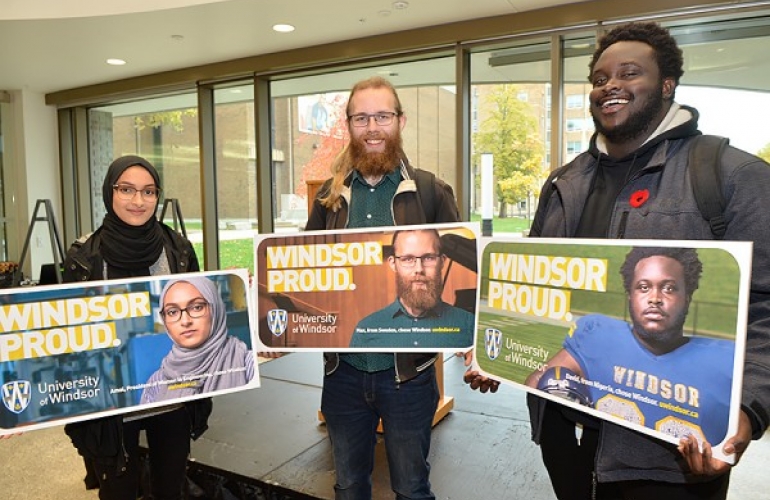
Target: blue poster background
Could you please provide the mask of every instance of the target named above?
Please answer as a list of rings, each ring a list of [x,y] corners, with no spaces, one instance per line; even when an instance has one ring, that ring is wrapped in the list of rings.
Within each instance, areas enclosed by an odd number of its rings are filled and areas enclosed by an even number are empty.
[[[75,285],[60,285],[12,289],[0,295],[0,373],[0,434],[4,434],[128,411],[141,407],[160,406],[196,397],[171,398],[159,403],[139,405],[146,380],[157,370],[172,346],[158,311],[159,294],[169,279],[181,279],[186,274],[138,279],[101,281]],[[232,272],[196,273],[208,278],[216,284],[225,306],[228,333],[244,342],[254,357],[247,273],[243,271]],[[237,390],[260,386],[256,367],[253,379]],[[119,314],[93,323],[90,318],[103,316],[108,308]],[[91,304],[92,313],[86,314],[84,304]],[[70,324],[59,324],[62,317]]]

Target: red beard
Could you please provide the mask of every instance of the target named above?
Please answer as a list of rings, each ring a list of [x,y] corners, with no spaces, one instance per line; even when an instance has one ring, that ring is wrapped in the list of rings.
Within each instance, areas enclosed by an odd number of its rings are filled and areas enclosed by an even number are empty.
[[[413,279],[404,278],[397,274],[397,293],[402,303],[409,308],[425,312],[435,307],[440,302],[443,289],[442,282],[439,271],[438,275],[432,278],[427,276],[422,278],[425,283],[426,289],[414,289],[410,286]]]
[[[351,139],[350,148],[351,157],[355,168],[364,177],[385,175],[392,172],[401,159],[402,142],[399,130],[394,136],[378,132],[367,134],[357,139]],[[368,138],[384,139],[385,147],[383,152],[367,152],[365,141]]]

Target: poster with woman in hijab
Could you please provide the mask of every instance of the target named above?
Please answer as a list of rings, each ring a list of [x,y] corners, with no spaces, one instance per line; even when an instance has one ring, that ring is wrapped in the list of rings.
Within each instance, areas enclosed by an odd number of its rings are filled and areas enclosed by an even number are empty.
[[[151,277],[11,289],[0,295],[0,435],[41,428],[259,387],[256,353],[253,349],[255,334],[251,320],[247,270],[239,270]]]

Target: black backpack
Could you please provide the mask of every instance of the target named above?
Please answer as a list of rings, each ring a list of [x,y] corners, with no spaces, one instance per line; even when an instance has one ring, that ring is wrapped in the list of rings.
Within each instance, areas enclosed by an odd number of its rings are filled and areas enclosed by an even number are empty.
[[[724,217],[724,211],[726,207],[722,186],[721,169],[721,161],[723,152],[729,142],[727,138],[711,135],[693,136],[688,158],[688,165],[694,197],[704,220],[708,221],[715,240],[722,240],[728,226]],[[549,196],[542,199],[548,199],[556,188],[551,182]]]
[[[723,152],[730,139],[712,135],[700,135],[692,138],[692,144],[689,151],[688,166],[694,196],[698,207],[704,219],[708,221],[715,240],[723,239],[727,226],[724,214],[726,203],[723,193],[721,173],[721,161]]]
[[[425,215],[426,223],[431,223],[435,221],[436,213],[435,193],[436,185],[435,175],[428,171],[420,169],[414,169],[414,178],[417,189],[417,193]]]

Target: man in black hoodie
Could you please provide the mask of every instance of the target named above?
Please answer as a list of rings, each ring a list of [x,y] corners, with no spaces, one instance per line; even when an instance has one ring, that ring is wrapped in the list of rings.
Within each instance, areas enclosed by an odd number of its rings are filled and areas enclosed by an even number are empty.
[[[590,107],[596,128],[589,150],[552,173],[543,188],[530,236],[548,237],[664,239],[715,239],[708,222],[701,214],[692,190],[688,161],[693,136],[699,135],[696,109],[677,104],[673,97],[683,71],[682,52],[667,30],[654,23],[631,23],[615,28],[601,39],[590,64]],[[710,443],[700,450],[694,438],[684,439],[676,446],[531,395],[528,399],[533,438],[540,448],[558,499],[696,499],[723,500],[727,494],[730,465],[712,457]],[[728,146],[720,161],[727,227],[724,240],[754,241],[742,403],[737,432],[722,445],[722,452],[739,459],[752,438],[760,438],[770,422],[770,315],[770,214],[764,201],[770,188],[770,168],[762,159]],[[473,388],[490,389],[490,382],[471,370],[465,377]]]

